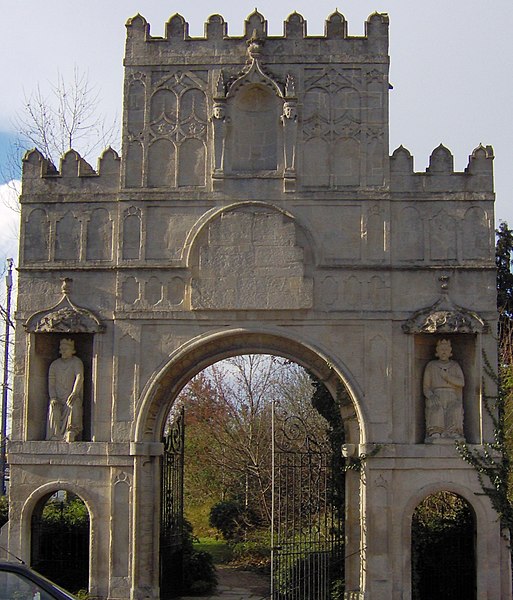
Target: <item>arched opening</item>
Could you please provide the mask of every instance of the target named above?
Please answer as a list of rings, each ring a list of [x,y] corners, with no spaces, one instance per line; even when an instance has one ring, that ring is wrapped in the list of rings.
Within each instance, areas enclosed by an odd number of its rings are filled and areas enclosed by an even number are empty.
[[[412,600],[431,600],[432,598],[452,600],[473,600],[477,599],[476,582],[476,532],[475,515],[471,505],[462,497],[449,491],[440,491],[425,498],[415,509],[412,519]]]
[[[275,599],[294,598],[315,599],[333,597],[332,593],[343,593],[345,542],[345,471],[341,448],[346,439],[342,407],[350,403],[347,389],[340,384],[332,394],[320,379],[295,362],[275,354],[239,354],[209,366],[192,378],[179,393],[165,422],[161,515],[161,597],[208,591],[211,569],[197,549],[209,551],[221,562],[235,562],[238,568],[258,566],[262,577],[253,583],[261,595]],[[191,530],[201,542],[199,546],[190,543]],[[218,572],[224,579],[230,570],[225,567]]]
[[[44,495],[37,504],[33,512],[31,522],[31,566],[39,572],[67,590],[74,593],[84,590],[88,591],[89,575],[90,521],[88,509],[82,499],[77,495],[65,490],[60,490]]]

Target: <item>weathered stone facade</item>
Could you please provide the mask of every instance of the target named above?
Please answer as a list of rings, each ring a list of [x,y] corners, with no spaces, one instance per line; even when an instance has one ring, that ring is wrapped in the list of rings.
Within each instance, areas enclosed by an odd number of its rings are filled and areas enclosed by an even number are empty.
[[[268,37],[266,20],[256,12],[248,17],[243,37],[227,37],[227,24],[216,14],[207,20],[204,38],[189,38],[187,23],[177,14],[168,21],[164,38],[152,37],[146,20],[138,15],[127,22],[122,155],[106,149],[96,171],[72,150],[63,157],[58,170],[35,149],[24,158],[13,428],[9,447],[11,516],[9,523],[9,549],[29,562],[31,515],[40,500],[57,489],[72,490],[86,502],[91,515],[90,592],[101,598],[158,598],[159,459],[164,420],[178,392],[191,377],[212,362],[238,353],[263,352],[285,356],[314,371],[333,392],[342,381],[353,402],[344,408],[348,447],[367,454],[378,444],[381,450],[366,461],[363,477],[351,472],[348,480],[346,589],[370,600],[411,598],[410,540],[412,511],[429,493],[451,490],[469,501],[476,515],[478,598],[511,598],[508,559],[496,516],[471,467],[462,461],[452,444],[426,443],[422,376],[438,340],[447,336],[466,380],[463,391],[464,435],[468,443],[479,445],[493,436],[482,401],[482,355],[495,355],[494,203],[491,147],[475,148],[464,172],[454,172],[452,155],[443,145],[433,150],[426,172],[413,173],[413,157],[403,147],[388,155],[388,17],[377,13],[367,19],[365,37],[348,37],[345,19],[337,12],[327,18],[324,37],[307,37],[305,20],[295,12],[287,20],[283,37]],[[81,441],[45,441],[48,398],[46,378],[62,337],[71,338],[84,365],[84,415]]]

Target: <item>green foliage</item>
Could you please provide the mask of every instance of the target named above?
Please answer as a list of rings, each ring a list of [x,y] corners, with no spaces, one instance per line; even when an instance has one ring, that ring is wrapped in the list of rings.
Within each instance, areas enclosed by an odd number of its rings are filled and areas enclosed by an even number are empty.
[[[5,494],[4,496],[0,496],[0,527],[7,523],[9,516],[9,509],[8,498]]]
[[[312,405],[328,423],[328,429],[327,433],[332,453],[331,484],[330,488],[332,496],[331,500],[334,507],[343,515],[345,510],[345,460],[342,455],[341,448],[345,441],[345,428],[341,413],[341,406],[347,399],[347,392],[343,386],[339,384],[335,400],[323,383],[312,374],[310,376],[314,391],[311,399]]]
[[[470,448],[468,444],[463,442],[457,442],[456,447],[462,458],[475,468],[483,492],[489,497],[493,507],[498,514],[503,528],[508,530],[513,540],[513,507],[509,499],[509,486],[511,470],[511,462],[505,423],[506,409],[511,400],[512,395],[511,378],[511,365],[504,365],[499,367],[499,374],[498,376],[485,355],[484,357],[485,373],[494,383],[497,387],[497,396],[491,396],[487,394],[484,382],[483,383],[483,397],[486,410],[493,423],[494,440],[483,444],[481,448]]]
[[[194,548],[198,551],[208,552],[212,556],[214,564],[222,564],[229,563],[233,557],[233,549],[232,545],[223,540],[209,537],[205,538],[201,538],[194,542]]]
[[[182,584],[183,588],[183,593],[191,595],[197,595],[209,593],[215,590],[217,583],[217,576],[212,555],[205,551],[197,550],[194,546],[195,539],[192,526],[188,521],[184,520],[183,527],[182,548],[183,580]]]
[[[270,538],[270,533],[268,529],[263,530],[256,530],[251,533],[249,539],[245,541],[236,543],[232,545],[233,558],[231,563],[245,569],[254,569],[262,571],[268,571],[270,567],[270,557],[271,553]]]
[[[464,460],[473,466],[476,471],[482,489],[489,498],[500,519],[502,528],[509,531],[509,538],[513,539],[512,475],[513,439],[512,433],[513,411],[513,274],[511,270],[511,253],[513,249],[513,231],[508,228],[507,223],[502,222],[496,231],[497,305],[499,316],[499,367],[495,369],[484,355],[485,374],[498,390],[496,395],[487,394],[483,379],[483,396],[485,408],[493,424],[494,438],[492,442],[483,444],[482,448],[471,448],[465,443],[457,443],[457,449]]]
[[[496,248],[497,288],[497,305],[500,315],[511,319],[513,316],[513,274],[511,271],[511,253],[513,249],[513,230],[509,229],[507,223],[501,222],[496,232],[497,237]]]
[[[87,508],[82,500],[71,494],[67,494],[67,500],[52,499],[45,504],[42,515],[43,520],[48,524],[52,523],[57,524],[65,524],[69,526],[88,526],[89,522],[89,516]]]
[[[258,523],[258,518],[251,509],[233,501],[222,501],[213,506],[210,513],[209,522],[211,526],[219,530],[225,539],[231,541],[241,540],[248,530],[253,529]]]

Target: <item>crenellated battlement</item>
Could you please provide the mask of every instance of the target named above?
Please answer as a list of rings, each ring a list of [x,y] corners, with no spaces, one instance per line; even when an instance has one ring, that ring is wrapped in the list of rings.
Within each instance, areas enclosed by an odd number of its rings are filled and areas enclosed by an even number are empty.
[[[329,51],[333,53],[342,52],[356,56],[364,54],[386,55],[388,50],[388,30],[389,20],[387,14],[372,13],[365,22],[365,34],[361,36],[349,36],[346,18],[337,10],[325,19],[324,36],[307,36],[307,21],[297,12],[291,13],[284,22],[283,36],[268,36],[267,20],[256,10],[244,21],[244,32],[242,36],[229,36],[227,23],[220,14],[210,15],[204,26],[204,37],[190,37],[189,32],[189,25],[182,15],[174,14],[166,23],[164,36],[151,36],[150,25],[142,15],[138,14],[126,21],[127,37],[125,64],[130,65],[145,57],[157,56],[161,61],[167,53],[171,55],[182,51],[193,42],[195,55],[201,54],[201,47],[205,49],[211,63],[212,55],[208,51],[215,43],[217,54],[231,53],[239,47],[244,50],[249,40],[256,37],[268,45],[268,56],[316,53],[321,43],[329,46]]]
[[[414,172],[413,157],[409,150],[401,145],[390,155],[390,190],[395,192],[493,192],[493,164],[494,154],[492,146],[478,145],[469,156],[468,164],[463,172],[454,171],[454,157],[448,148],[441,144],[430,154],[429,163],[424,172]],[[29,150],[23,158],[23,194],[39,192],[42,186],[50,185],[79,190],[100,187],[105,190],[118,191],[120,184],[120,170],[121,158],[115,150],[108,147],[99,158],[96,170],[73,149],[66,152],[59,161],[59,169],[37,149]]]
[[[454,167],[454,157],[448,148],[441,144],[430,153],[429,164],[424,172],[413,172],[413,157],[409,151],[401,145],[392,154],[390,158],[390,187],[392,192],[493,192],[493,162],[494,156],[493,147],[480,145],[474,149],[469,158],[468,164],[463,172],[455,172]]]
[[[107,147],[99,158],[96,170],[75,151],[71,149],[62,156],[59,162],[59,169],[37,149],[33,149],[27,152],[22,160],[22,171],[23,193],[36,193],[41,190],[41,186],[49,185],[71,189],[75,188],[79,191],[101,188],[107,191],[115,191],[119,190],[120,164],[120,157],[114,149]]]

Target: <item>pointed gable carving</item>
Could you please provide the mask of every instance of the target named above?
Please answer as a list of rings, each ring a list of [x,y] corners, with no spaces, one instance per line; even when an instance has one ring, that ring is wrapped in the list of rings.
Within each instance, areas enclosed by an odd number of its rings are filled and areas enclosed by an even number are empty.
[[[85,308],[80,307],[72,302],[69,298],[71,279],[64,278],[62,288],[63,296],[57,304],[47,309],[38,312],[32,315],[24,325],[27,332],[32,333],[99,333],[104,331],[105,327],[97,316],[91,311]]]

